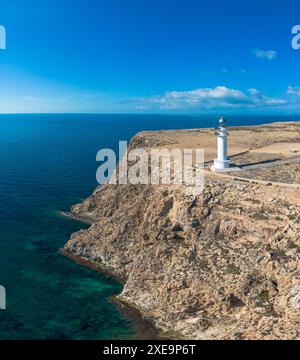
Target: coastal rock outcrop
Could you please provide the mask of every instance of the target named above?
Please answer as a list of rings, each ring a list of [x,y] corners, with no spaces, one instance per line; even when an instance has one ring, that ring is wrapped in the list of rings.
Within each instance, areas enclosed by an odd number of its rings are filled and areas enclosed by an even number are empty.
[[[124,283],[123,291],[118,297],[122,301],[138,309],[144,317],[151,320],[162,331],[175,338],[200,339],[300,339],[300,188],[252,182],[229,176],[216,175],[207,171],[205,175],[205,187],[201,194],[192,198],[186,195],[184,186],[118,185],[104,185],[96,189],[91,197],[72,208],[73,215],[91,223],[90,227],[72,235],[64,250],[97,265],[103,270],[121,279]],[[151,139],[151,147],[156,143]],[[141,142],[145,146],[146,138]]]

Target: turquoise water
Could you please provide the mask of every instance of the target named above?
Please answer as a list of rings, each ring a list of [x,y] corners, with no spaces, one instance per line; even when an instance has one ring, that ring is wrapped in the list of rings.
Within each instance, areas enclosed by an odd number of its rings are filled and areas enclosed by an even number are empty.
[[[58,216],[57,210],[69,210],[71,205],[80,201],[91,194],[96,185],[95,174],[98,165],[95,160],[96,153],[100,148],[107,147],[116,149],[119,140],[127,140],[139,130],[215,126],[216,117],[197,117],[140,115],[0,115],[0,284],[6,287],[7,295],[7,310],[0,312],[0,339],[107,339],[136,338],[138,334],[133,320],[124,315],[116,305],[110,302],[108,298],[121,291],[121,285],[111,278],[79,265],[60,255],[58,251],[65,243],[73,232],[85,227],[82,223]],[[274,117],[232,117],[230,125],[258,124],[274,120],[298,120],[300,117],[282,117],[278,118]]]

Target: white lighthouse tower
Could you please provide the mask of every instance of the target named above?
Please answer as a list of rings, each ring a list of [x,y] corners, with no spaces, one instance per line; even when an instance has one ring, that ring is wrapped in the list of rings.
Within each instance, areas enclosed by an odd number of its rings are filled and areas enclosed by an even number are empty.
[[[222,116],[219,121],[219,125],[216,129],[215,133],[217,137],[217,159],[214,160],[213,170],[218,171],[220,171],[228,169],[230,165],[230,162],[227,157],[227,143],[228,131],[224,124],[225,124],[225,120]]]

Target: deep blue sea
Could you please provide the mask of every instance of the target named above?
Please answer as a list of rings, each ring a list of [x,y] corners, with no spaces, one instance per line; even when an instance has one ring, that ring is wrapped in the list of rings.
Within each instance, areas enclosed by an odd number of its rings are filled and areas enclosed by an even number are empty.
[[[95,176],[98,165],[95,160],[97,151],[102,148],[117,148],[119,140],[128,140],[136,133],[142,130],[211,127],[216,125],[217,117],[145,115],[71,115],[0,115],[0,285],[5,286],[7,293],[7,310],[0,311],[0,339],[114,339],[135,338],[139,336],[135,321],[122,312],[117,305],[109,301],[109,297],[121,291],[121,285],[113,279],[77,264],[59,254],[58,250],[66,243],[72,233],[87,225],[59,216],[58,211],[62,210],[67,211],[74,204],[89,196],[96,186]],[[274,116],[266,117],[236,116],[229,118],[228,125],[259,124],[274,121],[286,121],[299,120],[300,117]]]

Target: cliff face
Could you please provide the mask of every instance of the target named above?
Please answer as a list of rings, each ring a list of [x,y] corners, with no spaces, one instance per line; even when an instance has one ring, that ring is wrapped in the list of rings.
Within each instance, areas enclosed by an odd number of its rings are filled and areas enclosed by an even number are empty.
[[[206,339],[289,339],[300,338],[300,188],[265,184],[259,184],[206,172],[204,192],[192,199],[186,196],[184,186],[108,185],[99,187],[90,198],[72,208],[73,215],[91,222],[91,228],[75,233],[65,247],[65,251],[74,254],[97,264],[104,270],[124,280],[125,286],[118,298],[138,308],[145,317],[151,320],[164,331],[171,331],[180,337]],[[134,139],[135,146],[139,146],[138,141]]]

